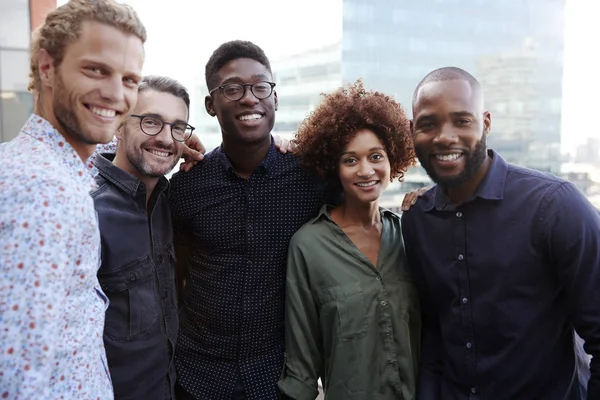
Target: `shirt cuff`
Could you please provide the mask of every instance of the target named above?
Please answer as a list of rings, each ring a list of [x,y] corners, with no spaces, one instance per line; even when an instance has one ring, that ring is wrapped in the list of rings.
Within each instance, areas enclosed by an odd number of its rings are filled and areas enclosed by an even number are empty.
[[[297,400],[315,400],[319,393],[317,389],[317,382],[315,381],[313,386],[310,385],[303,381],[296,378],[292,376],[285,376],[278,382],[278,386],[281,391],[292,399]]]

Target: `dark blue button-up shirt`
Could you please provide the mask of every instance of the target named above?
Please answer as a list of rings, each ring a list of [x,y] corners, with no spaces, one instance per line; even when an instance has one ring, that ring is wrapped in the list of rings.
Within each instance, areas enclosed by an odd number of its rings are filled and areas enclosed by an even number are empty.
[[[422,360],[419,380],[420,399],[562,400],[579,398],[582,389],[577,385],[577,361],[574,353],[573,328],[584,338],[586,352],[594,356],[587,399],[600,399],[600,215],[573,184],[553,176],[507,164],[496,152],[488,151],[493,160],[487,175],[471,198],[459,206],[452,205],[439,185],[424,195],[411,210],[403,214],[403,230],[409,263],[412,267],[421,293],[423,318]]]
[[[237,175],[222,149],[218,148],[206,155],[204,161],[187,173],[178,173],[171,179],[171,206],[175,230],[190,244],[191,254],[187,264],[189,270],[181,314],[181,327],[176,354],[176,362],[179,382],[186,391],[199,399],[230,400],[234,383],[241,378],[248,400],[266,400],[280,398],[277,382],[284,366],[284,300],[285,264],[288,242],[295,231],[316,214],[324,200],[323,191],[310,174],[301,169],[296,158],[290,154],[283,155],[272,145],[265,159],[247,180]]]
[[[167,195],[168,181],[164,178],[160,179],[146,208],[146,187],[141,181],[111,163],[107,156],[97,156],[95,163],[99,173],[96,179],[99,187],[92,194],[99,221],[102,250],[102,263],[98,273],[99,282],[110,301],[105,320],[104,342],[116,399],[174,400],[175,373],[174,352],[178,328],[177,298],[175,288],[173,235]]]

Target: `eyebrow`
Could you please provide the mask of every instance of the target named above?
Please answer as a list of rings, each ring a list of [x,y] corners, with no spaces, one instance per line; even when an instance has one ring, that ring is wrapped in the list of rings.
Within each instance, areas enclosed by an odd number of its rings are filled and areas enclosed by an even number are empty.
[[[378,147],[380,146],[376,147],[373,147],[369,149],[369,152],[377,151],[378,150],[386,152],[384,151],[386,150],[382,147]],[[346,152],[342,152],[341,156],[346,155],[354,155],[357,153],[353,151],[344,151]]]
[[[438,118],[439,117],[435,114],[424,114],[426,115],[421,115],[417,117],[414,123],[417,125],[422,122],[425,121],[434,120]],[[449,114],[453,117],[468,117],[475,118],[475,115],[468,111],[455,111],[457,112],[452,112]]]
[[[228,78],[221,83],[221,86],[230,83],[237,83],[245,81],[239,77],[236,76]],[[264,81],[268,81],[269,77],[263,74],[257,74],[251,76],[251,80]]]
[[[164,121],[164,122],[168,122],[163,116],[158,113],[150,112],[145,112],[147,113],[142,113],[139,115],[153,117],[158,118]],[[188,124],[188,122],[184,120],[178,119],[177,119],[171,123],[181,123]]]

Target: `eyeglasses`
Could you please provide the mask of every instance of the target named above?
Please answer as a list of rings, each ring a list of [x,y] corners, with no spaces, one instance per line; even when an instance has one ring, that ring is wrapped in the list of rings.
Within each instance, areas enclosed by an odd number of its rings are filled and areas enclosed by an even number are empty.
[[[209,91],[210,94],[219,89],[225,98],[231,101],[237,101],[243,98],[246,92],[246,88],[249,87],[253,95],[260,100],[265,99],[271,96],[273,92],[273,88],[277,85],[275,83],[263,81],[252,84],[241,84],[233,83],[219,86]]]
[[[173,139],[179,142],[184,142],[191,137],[195,128],[188,124],[181,122],[169,123],[164,121],[158,117],[150,115],[133,115],[132,113],[131,117],[140,118],[140,128],[145,135],[156,136],[164,129],[164,125],[169,125]]]

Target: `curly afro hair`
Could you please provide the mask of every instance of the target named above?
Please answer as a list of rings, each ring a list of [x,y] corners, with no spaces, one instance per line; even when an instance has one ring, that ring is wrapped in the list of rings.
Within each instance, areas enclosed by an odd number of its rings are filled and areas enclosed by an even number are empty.
[[[341,88],[330,94],[325,95],[324,99],[317,107],[301,124],[295,138],[297,153],[303,166],[319,177],[324,179],[329,186],[337,190],[341,189],[338,173],[339,157],[356,132],[362,129],[372,130],[380,139],[386,150],[391,167],[391,180],[396,178],[400,181],[409,166],[414,164],[414,154],[409,121],[401,105],[391,97],[378,92],[365,90],[361,79],[345,88]]]

